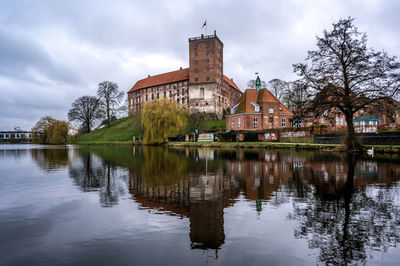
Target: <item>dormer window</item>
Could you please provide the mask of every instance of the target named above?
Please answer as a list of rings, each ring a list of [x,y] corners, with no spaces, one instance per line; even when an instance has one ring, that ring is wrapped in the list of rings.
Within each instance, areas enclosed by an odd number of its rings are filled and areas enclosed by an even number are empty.
[[[231,114],[235,114],[239,106],[239,104],[235,105],[233,108],[232,106],[231,113]]]
[[[252,108],[255,112],[259,112],[260,110],[260,106],[253,103],[250,103],[252,107]]]

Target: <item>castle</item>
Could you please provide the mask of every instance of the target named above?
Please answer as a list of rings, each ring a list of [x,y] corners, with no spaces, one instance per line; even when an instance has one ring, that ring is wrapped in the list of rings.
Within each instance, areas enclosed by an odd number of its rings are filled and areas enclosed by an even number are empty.
[[[223,44],[214,31],[213,35],[202,35],[199,37],[189,38],[189,68],[185,68],[170,72],[148,77],[138,81],[134,85],[128,92],[128,115],[135,115],[140,113],[144,103],[153,101],[159,99],[170,99],[187,106],[191,114],[196,113],[202,113],[215,115],[221,119],[224,111],[236,104],[242,93],[242,92],[234,82],[223,74]]]

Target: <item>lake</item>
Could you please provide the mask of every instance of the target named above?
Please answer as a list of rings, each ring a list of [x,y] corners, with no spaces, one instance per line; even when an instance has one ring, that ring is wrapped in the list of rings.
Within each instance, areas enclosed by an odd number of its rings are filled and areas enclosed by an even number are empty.
[[[0,265],[295,265],[340,264],[398,265],[400,258],[400,159],[398,155],[352,156],[340,153],[285,150],[259,150],[112,146],[72,146],[0,145]]]

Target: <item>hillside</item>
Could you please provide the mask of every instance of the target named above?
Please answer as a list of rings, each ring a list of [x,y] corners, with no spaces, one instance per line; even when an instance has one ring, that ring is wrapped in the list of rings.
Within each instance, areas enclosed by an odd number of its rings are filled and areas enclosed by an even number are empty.
[[[125,142],[131,141],[133,136],[143,138],[143,134],[144,130],[140,122],[140,116],[131,116],[129,117],[122,118],[111,123],[110,127],[104,127],[100,129],[96,129],[89,133],[81,136],[76,139],[73,143],[79,144],[102,143]],[[195,123],[200,133],[213,131],[217,132],[221,131],[225,131],[225,119],[219,120],[199,120],[189,119],[187,128],[181,132],[184,134],[190,134],[193,130]]]
[[[131,116],[129,117],[121,118],[111,123],[110,127],[105,127],[98,129],[94,130],[87,134],[80,136],[73,142],[78,144],[93,143],[100,143],[122,141],[132,141],[132,136],[143,137],[143,129],[140,123],[140,116]]]

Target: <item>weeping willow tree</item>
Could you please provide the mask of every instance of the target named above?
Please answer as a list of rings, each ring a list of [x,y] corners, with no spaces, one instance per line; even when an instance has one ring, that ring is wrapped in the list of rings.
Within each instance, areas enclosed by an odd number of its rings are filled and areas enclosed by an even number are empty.
[[[159,100],[145,103],[142,110],[141,116],[141,120],[145,130],[144,139],[144,144],[149,144],[162,143],[166,141],[168,137],[179,132],[182,128],[186,127],[187,120],[188,114],[187,108],[183,105],[179,104],[174,101],[166,99]]]

